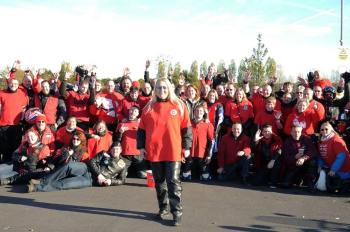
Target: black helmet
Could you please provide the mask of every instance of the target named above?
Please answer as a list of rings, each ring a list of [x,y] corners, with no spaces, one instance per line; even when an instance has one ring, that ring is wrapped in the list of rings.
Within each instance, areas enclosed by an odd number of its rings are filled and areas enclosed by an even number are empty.
[[[330,93],[333,99],[336,97],[336,91],[335,87],[331,86],[326,86],[323,91],[323,94],[325,98],[327,94],[328,96]]]

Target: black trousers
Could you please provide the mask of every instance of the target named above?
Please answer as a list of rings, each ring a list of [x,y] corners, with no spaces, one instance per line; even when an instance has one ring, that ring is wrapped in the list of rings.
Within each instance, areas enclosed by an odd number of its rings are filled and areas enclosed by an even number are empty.
[[[279,177],[281,168],[281,164],[279,159],[276,159],[274,165],[272,169],[268,169],[267,166],[268,162],[263,162],[260,168],[257,169],[255,175],[254,174],[253,184],[256,185],[264,185],[269,182],[271,182],[271,184],[276,185],[279,181]]]
[[[144,162],[143,156],[139,155],[123,155],[122,157],[126,165],[126,167],[125,167],[128,172],[130,172],[129,170],[130,166],[133,166],[136,171],[136,172],[145,171],[146,171],[145,160]]]
[[[303,179],[304,184],[309,187],[312,187],[316,179],[317,173],[317,166],[315,158],[304,162],[305,163],[301,166],[297,166],[287,167],[286,172],[286,174],[284,180],[284,185],[287,186],[291,186],[299,178]]]
[[[17,149],[20,144],[22,137],[23,133],[21,125],[12,125],[10,126],[1,126],[0,129],[0,163],[5,163],[11,161],[12,161],[12,153]]]
[[[205,163],[205,159],[197,157],[193,157],[193,159],[190,155],[190,157],[186,158],[186,162],[183,165],[183,172],[187,172],[191,171],[193,177],[195,178],[199,178],[200,175],[204,173],[209,173],[209,166]]]
[[[249,160],[246,156],[242,156],[236,161],[232,164],[225,165],[224,169],[224,173],[221,179],[226,180],[232,180],[236,178],[237,177],[237,173],[239,170],[241,178],[247,178],[249,174],[250,157]]]
[[[166,209],[170,206],[170,210],[173,215],[180,216],[182,215],[182,202],[181,198],[182,188],[181,184],[180,177],[181,162],[165,161],[160,162],[151,162],[151,167],[154,179],[158,202],[160,211]]]

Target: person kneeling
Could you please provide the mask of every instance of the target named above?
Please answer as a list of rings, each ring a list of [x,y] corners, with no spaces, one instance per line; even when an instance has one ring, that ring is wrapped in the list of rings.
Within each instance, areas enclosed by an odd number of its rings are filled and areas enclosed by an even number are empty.
[[[242,133],[242,124],[238,122],[234,122],[232,126],[232,131],[221,138],[218,153],[218,167],[217,171],[219,175],[219,180],[231,180],[235,178],[237,170],[240,170],[240,174],[242,178],[242,183],[247,185],[247,180],[249,173],[249,167],[251,156],[250,139]]]
[[[121,185],[125,183],[126,177],[126,166],[124,161],[121,157],[122,148],[120,142],[114,142],[111,147],[109,153],[103,152],[98,153],[94,158],[89,161],[89,167],[91,171],[93,178],[95,184],[99,186],[111,186]]]

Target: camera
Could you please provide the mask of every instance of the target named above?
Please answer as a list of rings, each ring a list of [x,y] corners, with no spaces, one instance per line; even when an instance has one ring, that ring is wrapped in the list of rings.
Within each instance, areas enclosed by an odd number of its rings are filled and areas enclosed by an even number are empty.
[[[346,84],[347,83],[350,81],[350,73],[348,72],[344,72],[346,73],[342,73],[341,76],[344,80]]]
[[[88,70],[83,66],[78,66],[75,68],[75,72],[79,74],[79,77],[83,80],[85,79],[88,74]]]

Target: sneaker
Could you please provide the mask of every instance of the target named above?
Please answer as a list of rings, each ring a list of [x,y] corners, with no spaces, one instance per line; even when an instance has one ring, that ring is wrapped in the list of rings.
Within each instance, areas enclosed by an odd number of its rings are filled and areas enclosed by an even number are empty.
[[[173,220],[173,226],[181,226],[182,224],[182,215],[174,215]]]
[[[191,174],[191,172],[183,172],[182,175],[182,180],[185,181],[190,181],[192,179]]]
[[[203,181],[210,181],[212,179],[210,174],[208,173],[203,173],[202,175],[201,173],[200,180]]]

